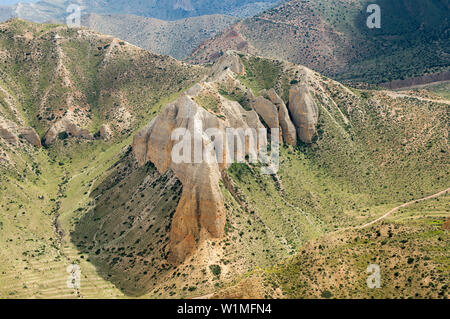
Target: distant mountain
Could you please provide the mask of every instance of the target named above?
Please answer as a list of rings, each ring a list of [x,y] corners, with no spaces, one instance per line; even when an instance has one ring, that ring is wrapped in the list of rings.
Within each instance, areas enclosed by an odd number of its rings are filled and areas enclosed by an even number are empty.
[[[323,0],[319,1],[293,0],[266,11],[255,17],[249,18],[231,27],[212,39],[204,43],[195,50],[190,61],[199,63],[215,61],[227,49],[235,49],[251,53],[255,53],[274,58],[282,58],[292,62],[305,65],[340,80],[363,81],[378,83],[450,70],[450,38],[449,29],[450,6],[448,0],[401,0],[397,1],[385,0]],[[380,5],[381,11],[381,28],[368,29],[366,22],[368,16],[367,9],[368,3]]]
[[[27,4],[18,4],[13,6],[0,8],[0,17],[17,17],[36,22],[44,22],[54,20],[64,21],[67,14],[66,10],[70,4],[80,4],[83,14],[93,13],[100,14],[131,14],[165,20],[175,20],[204,15],[219,14],[230,15],[238,17],[252,16],[281,1],[279,0],[150,0],[146,1],[138,0],[80,0],[76,1],[60,0],[48,0],[35,3]]]
[[[82,25],[101,33],[112,35],[155,53],[169,55],[178,59],[184,59],[201,43],[205,40],[211,38],[237,21],[237,18],[221,15],[207,15],[189,18],[173,21],[166,21],[153,18],[147,18],[134,15],[104,15],[90,14],[82,17]]]
[[[279,2],[278,0],[226,0],[222,1],[212,0],[165,0],[141,1],[107,0],[103,1],[95,0],[74,1],[54,0],[49,0],[33,3],[22,3],[12,6],[0,6],[0,22],[13,17],[21,18],[29,21],[42,23],[44,22],[65,23],[66,18],[69,14],[67,10],[70,4],[77,3],[81,6],[82,24],[94,30],[105,34],[109,34],[156,53],[170,55],[179,59],[184,59],[199,45],[204,41],[214,36],[232,24],[237,22],[238,17],[245,17],[257,14]]]

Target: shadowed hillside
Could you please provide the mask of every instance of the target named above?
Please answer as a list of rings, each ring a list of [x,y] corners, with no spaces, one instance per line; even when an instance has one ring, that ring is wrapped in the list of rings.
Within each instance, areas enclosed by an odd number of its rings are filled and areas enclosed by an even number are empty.
[[[155,18],[165,20],[174,20],[205,15],[220,14],[239,17],[252,16],[275,4],[279,0],[151,0],[147,1],[135,0],[106,0],[102,1],[94,0],[84,0],[81,5],[83,13],[108,14],[129,14]],[[23,3],[12,6],[8,6],[0,7],[0,17],[3,16],[7,19],[15,17],[41,23],[55,20],[60,21],[64,21],[67,14],[66,10],[70,4],[77,4],[73,1],[63,0],[46,0],[31,4]]]
[[[278,7],[266,11],[255,17],[246,19],[212,39],[205,42],[195,50],[190,60],[201,63],[216,60],[220,54],[229,49],[234,49],[276,58],[280,57],[292,62],[305,65],[336,79],[357,82],[379,83],[448,70],[450,63],[447,52],[449,48],[449,3],[445,0],[436,1],[408,0],[397,1],[335,0],[311,1],[292,0]],[[382,23],[380,29],[369,29],[366,24],[366,20],[369,15],[366,11],[368,3],[380,5]]]
[[[196,17],[174,21],[165,21],[156,19],[130,15],[103,15],[91,14],[83,17],[82,24],[88,28],[104,34],[109,34],[124,40],[155,53],[169,55],[178,59],[184,59],[203,41],[214,36],[237,20],[233,17],[221,15],[211,15]]]

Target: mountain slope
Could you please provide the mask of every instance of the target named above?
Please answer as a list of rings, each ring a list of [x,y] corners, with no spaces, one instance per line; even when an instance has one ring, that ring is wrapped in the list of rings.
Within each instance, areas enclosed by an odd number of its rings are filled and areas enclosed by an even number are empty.
[[[0,199],[0,233],[3,261],[1,266],[0,295],[8,298],[25,297],[46,298],[65,297],[124,297],[123,293],[99,275],[95,267],[80,254],[68,237],[71,225],[80,213],[79,207],[88,203],[91,184],[101,177],[107,168],[119,160],[123,150],[131,141],[131,134],[146,121],[155,115],[159,108],[202,77],[206,69],[186,65],[171,58],[153,54],[111,37],[82,29],[71,29],[57,25],[40,25],[15,19],[0,25]],[[67,289],[67,265],[77,262],[83,270],[83,290]],[[42,139],[47,143],[48,132],[57,127],[56,138],[44,148],[39,145]],[[103,125],[108,125],[111,134],[108,138],[100,132]],[[36,131],[37,141],[33,145],[30,130]],[[86,135],[74,136],[81,130],[87,131]],[[62,126],[57,124],[66,123],[70,119],[70,125]]]
[[[277,0],[249,1],[179,1],[132,1],[110,0],[108,1],[84,1],[79,3],[82,17],[82,25],[104,34],[109,34],[155,53],[170,55],[178,59],[184,59],[203,41],[214,36],[231,24],[236,22],[238,17],[253,15],[258,13],[274,4]],[[31,21],[43,23],[65,23],[68,14],[66,10],[74,1],[51,0],[28,4],[23,3],[12,6],[0,6],[0,21],[4,21],[12,17],[16,17]]]
[[[79,117],[69,117],[76,127],[87,130],[93,138],[71,136],[74,126],[66,126],[45,148],[32,145],[19,131],[15,145],[0,130],[0,156],[7,159],[0,162],[0,255],[4,261],[0,266],[0,296],[13,298],[50,297],[83,298],[132,296],[186,298],[209,294],[233,283],[236,279],[257,268],[268,269],[294,255],[306,243],[328,234],[368,223],[403,203],[430,195],[448,187],[448,100],[425,90],[399,92],[351,89],[307,68],[287,62],[227,51],[211,68],[192,66],[139,49],[122,41],[85,30],[13,20],[0,26],[1,87],[0,96],[1,116],[24,128],[31,127],[43,138],[76,105]],[[263,162],[251,163],[250,156],[237,163],[178,164],[171,160],[171,133],[178,127],[193,129],[199,124],[222,131],[229,127],[268,128],[282,127],[279,171],[274,175],[263,175]],[[429,241],[430,269],[448,266],[448,260],[440,257],[442,242],[434,237]],[[82,276],[80,289],[67,288],[67,266],[73,263],[80,265]],[[108,124],[113,138],[95,138],[102,124]],[[386,248],[398,249],[398,242],[388,242]],[[418,209],[420,216],[430,214],[427,207]],[[427,295],[427,287],[421,287],[420,295]],[[213,139],[202,134],[202,143]],[[448,197],[442,197],[442,204],[448,206]],[[327,289],[328,282],[321,283],[319,289]],[[280,295],[289,295],[283,286]],[[405,281],[412,269],[406,268]],[[311,274],[307,276],[313,281],[318,276]],[[439,217],[449,216],[446,209]]]
[[[169,55],[177,59],[184,59],[203,41],[214,36],[237,20],[232,17],[220,15],[208,15],[169,22],[152,18],[148,18],[130,15],[104,15],[90,14],[82,17],[82,25],[103,34],[109,34],[155,53],[160,54]]]
[[[83,14],[89,13],[93,13],[105,15],[110,14],[129,14],[155,18],[165,20],[174,20],[205,15],[217,14],[230,15],[238,17],[251,16],[260,12],[278,2],[278,0],[155,0],[147,1],[133,0],[129,1],[125,0],[85,0],[79,3]],[[9,6],[0,7],[0,16],[4,16],[8,19],[14,17],[20,18],[35,22],[64,21],[67,14],[66,10],[70,4],[77,4],[72,1],[64,0],[48,0],[35,3],[21,3],[13,6]]]
[[[133,196],[114,199],[113,193],[102,191],[107,201],[91,208],[73,234],[75,241],[101,269],[110,269],[113,282],[129,294],[156,297],[187,297],[211,293],[252,268],[267,268],[293,254],[306,242],[333,231],[361,225],[376,219],[398,203],[422,197],[447,187],[448,143],[446,114],[450,102],[411,93],[398,94],[387,91],[365,91],[351,90],[310,70],[287,63],[228,52],[214,67],[210,77],[167,106],[162,113],[135,137],[132,152],[144,169],[152,171],[154,164],[159,174],[175,174],[182,185],[181,193],[156,190],[180,200],[169,223],[161,224],[153,207],[153,200],[147,201],[149,183],[143,182],[136,188],[129,184],[131,180],[116,177],[116,172],[111,175],[118,183],[113,186],[123,192],[133,192]],[[219,187],[226,212],[224,234],[214,235],[207,232],[209,225],[201,220],[209,199],[203,186],[204,174],[201,183],[191,185],[188,175],[202,172],[200,164],[186,167],[173,165],[166,157],[171,147],[166,148],[171,127],[182,117],[184,107],[196,109],[207,125],[234,121],[233,109],[239,107],[248,120],[256,105],[245,97],[251,88],[256,97],[266,96],[265,90],[274,88],[292,112],[292,102],[289,92],[299,84],[307,86],[319,108],[319,120],[313,143],[299,143],[294,147],[285,144],[281,149],[280,170],[275,176],[261,174],[261,165],[247,162],[221,166],[219,183],[211,175],[205,179],[212,182],[209,187]],[[130,228],[140,232],[152,232],[157,243],[149,247],[137,240]],[[118,220],[110,213],[116,206],[129,210],[112,234],[107,227]],[[183,256],[174,263],[169,257],[175,251],[179,254],[181,248]],[[193,246],[184,244],[191,234],[195,239]],[[104,236],[105,240],[93,239],[95,234]],[[141,230],[136,220],[145,223]],[[204,189],[197,195],[196,188]]]
[[[448,70],[450,61],[447,53],[450,45],[448,33],[450,8],[448,1],[425,1],[411,0],[393,1],[337,0],[307,1],[293,0],[238,23],[230,29],[204,43],[195,50],[190,61],[201,63],[216,60],[219,52],[234,49],[252,53],[257,53],[270,57],[279,57],[295,63],[302,64],[340,80],[358,81],[374,83],[384,82]],[[375,3],[381,7],[382,24],[380,29],[369,29],[366,25],[367,14],[366,6]]]
[[[29,124],[35,128],[41,137],[52,127],[57,129],[56,135],[64,130],[60,128],[65,121],[88,130],[94,135],[102,124],[107,124],[116,132],[123,134],[132,131],[147,114],[148,110],[145,104],[156,104],[162,97],[178,92],[183,82],[195,82],[204,69],[185,65],[171,58],[150,53],[112,37],[98,35],[94,32],[83,29],[73,29],[56,25],[42,25],[27,23],[21,20],[13,20],[0,26],[0,47],[2,54],[2,90],[9,92],[11,103],[24,114]]]
[[[449,215],[448,193],[447,196],[417,204],[398,212],[388,220],[364,229],[348,230],[344,232],[328,235],[316,241],[312,241],[301,247],[297,255],[267,270],[257,270],[247,274],[241,278],[233,285],[217,292],[212,298],[269,298],[273,297],[290,298],[344,298],[348,299],[375,298],[393,298],[447,299],[449,269],[448,252],[449,230],[443,226]],[[369,264],[376,264],[380,266],[381,276],[381,285],[379,289],[368,289],[367,280],[370,274],[366,270]]]

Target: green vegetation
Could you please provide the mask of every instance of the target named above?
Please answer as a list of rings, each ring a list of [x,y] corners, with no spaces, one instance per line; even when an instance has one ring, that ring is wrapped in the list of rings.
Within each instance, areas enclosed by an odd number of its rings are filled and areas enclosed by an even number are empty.
[[[261,90],[265,89],[267,90],[271,88],[275,87],[279,76],[281,75],[282,69],[282,63],[269,60],[264,58],[249,56],[243,56],[241,59],[244,65],[245,69],[245,76],[240,77],[240,80],[248,87],[252,89],[255,94],[258,94]]]
[[[216,114],[220,112],[219,111],[218,105],[220,104],[220,100],[217,97],[210,94],[201,94],[203,95],[196,96],[195,99],[198,104],[206,110]]]
[[[450,260],[447,253],[448,249],[449,233],[441,228],[444,220],[449,213],[447,204],[449,197],[447,196],[411,206],[395,215],[388,221],[375,225],[365,230],[349,231],[339,234],[329,235],[302,248],[301,254],[265,273],[268,281],[274,287],[281,286],[286,297],[295,298],[315,298],[319,296],[326,298],[367,298],[448,298],[448,277],[450,273]],[[369,289],[366,285],[367,274],[366,269],[370,263],[380,265],[382,283],[380,289]]]
[[[212,274],[217,277],[220,277],[221,271],[221,267],[218,265],[210,265],[209,267]]]
[[[314,143],[280,147],[280,168],[276,175],[261,175],[261,164],[236,163],[223,170],[220,186],[226,209],[225,238],[206,238],[181,266],[168,264],[170,223],[181,196],[182,185],[172,171],[161,173],[150,162],[140,168],[131,153],[130,145],[136,131],[154,117],[161,108],[207,73],[206,68],[189,66],[124,45],[115,46],[108,37],[90,36],[89,41],[62,27],[45,27],[13,21],[0,28],[0,48],[10,48],[9,64],[1,66],[0,110],[12,121],[19,122],[21,117],[42,134],[76,104],[78,125],[94,130],[104,123],[111,123],[115,136],[111,141],[74,139],[63,132],[52,146],[36,148],[22,141],[13,147],[0,138],[0,256],[4,261],[0,266],[0,297],[28,298],[33,297],[190,297],[219,290],[235,278],[251,279],[252,273],[261,276],[266,296],[330,298],[356,297],[446,297],[449,267],[448,250],[448,231],[441,229],[448,212],[448,195],[402,209],[388,219],[367,229],[353,228],[374,220],[400,204],[424,197],[448,187],[448,104],[432,99],[433,93],[420,92],[418,96],[393,92],[351,90],[314,72],[306,79],[281,62],[242,55],[246,70],[241,89],[218,87],[219,94],[245,105],[245,91],[275,88],[284,98],[291,85],[305,80],[319,109],[319,122]],[[370,262],[383,266],[386,282],[394,284],[377,291],[367,291],[365,269]],[[67,265],[77,263],[83,271],[80,290],[66,288]],[[17,36],[17,47],[9,40],[15,31],[24,36],[29,29],[42,37],[35,40],[43,49],[42,55],[37,54],[33,45]],[[202,107],[216,114],[220,111],[220,96],[202,94],[196,100]],[[31,51],[30,61],[23,61],[19,50]],[[61,36],[59,46],[54,41],[55,31]],[[92,54],[96,58],[84,59],[85,54]]]
[[[441,83],[428,86],[425,86],[426,89],[436,94],[445,99],[450,100],[450,82],[443,82],[445,83]]]
[[[160,109],[203,76],[205,68],[182,65],[167,57],[162,57],[125,45],[107,52],[113,38],[96,35],[78,36],[77,30],[70,30],[62,26],[33,24],[16,19],[0,25],[0,52],[8,52],[0,67],[0,113],[13,122],[33,126],[42,138],[50,126],[70,110],[75,114],[74,118],[80,126],[96,133],[101,124],[109,123],[114,132],[114,139],[108,142],[101,140],[87,141],[70,137],[67,132],[59,132],[54,144],[46,148],[35,148],[22,141],[16,146],[11,146],[0,139],[0,221],[1,225],[0,240],[2,263],[0,267],[0,296],[6,298],[95,298],[127,297],[123,292],[136,293],[135,286],[121,279],[112,280],[109,261],[104,263],[101,258],[106,255],[100,242],[90,250],[78,242],[79,224],[89,220],[90,214],[98,206],[96,213],[104,213],[114,201],[93,197],[102,195],[95,191],[110,175],[115,176],[113,166],[125,157],[124,152],[131,145],[133,133],[153,118]],[[72,263],[80,264],[82,273],[81,290],[67,289],[67,266]],[[147,167],[135,172],[128,180],[133,187],[146,176]],[[177,204],[169,192],[161,197],[169,206]],[[90,221],[87,230],[99,226],[95,221]],[[133,214],[124,205],[125,219]],[[36,37],[31,41],[26,39],[31,33]],[[138,212],[142,213],[142,206],[136,206]],[[152,196],[149,189],[144,196]],[[142,196],[141,203],[148,198]],[[163,210],[168,206],[159,205]],[[123,224],[125,230],[129,225]]]

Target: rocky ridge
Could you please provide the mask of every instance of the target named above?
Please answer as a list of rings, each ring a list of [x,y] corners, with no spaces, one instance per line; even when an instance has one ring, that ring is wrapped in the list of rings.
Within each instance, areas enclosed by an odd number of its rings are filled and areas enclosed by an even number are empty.
[[[251,89],[247,89],[239,80],[239,76],[245,74],[245,68],[238,54],[230,51],[225,54],[212,68],[210,76],[206,82],[200,83],[188,90],[174,102],[167,105],[158,117],[154,119],[134,137],[132,149],[140,167],[151,161],[161,174],[171,169],[183,185],[183,192],[171,225],[170,234],[170,253],[169,260],[174,263],[181,263],[197,246],[199,241],[205,238],[219,238],[224,235],[225,211],[222,195],[219,188],[219,181],[222,177],[222,171],[231,164],[227,159],[236,152],[233,145],[225,141],[224,146],[215,138],[204,132],[209,129],[216,129],[225,137],[227,128],[258,129],[264,128],[277,129],[281,128],[283,139],[287,144],[296,145],[298,139],[305,143],[311,143],[315,132],[318,116],[318,109],[310,94],[306,85],[292,87],[288,108],[273,88],[260,92],[268,97],[259,96],[255,97]],[[183,162],[177,164],[172,157],[175,143],[172,138],[178,129],[182,129],[193,137],[189,144],[194,147],[194,154],[184,154]],[[244,92],[249,100],[250,109],[246,109],[238,102],[224,96],[223,87]],[[257,144],[258,151],[267,146],[267,137],[262,138],[258,137]],[[201,146],[203,158],[196,158],[195,146]],[[244,140],[246,154],[249,155],[250,141]],[[293,115],[293,122],[289,114]],[[223,152],[218,151],[223,147]]]
[[[0,138],[4,139],[9,143],[13,145],[17,145],[19,143],[19,139],[23,137],[26,141],[32,145],[37,147],[41,147],[41,142],[39,137],[36,132],[33,128],[19,125],[11,121],[4,119],[0,117]]]

